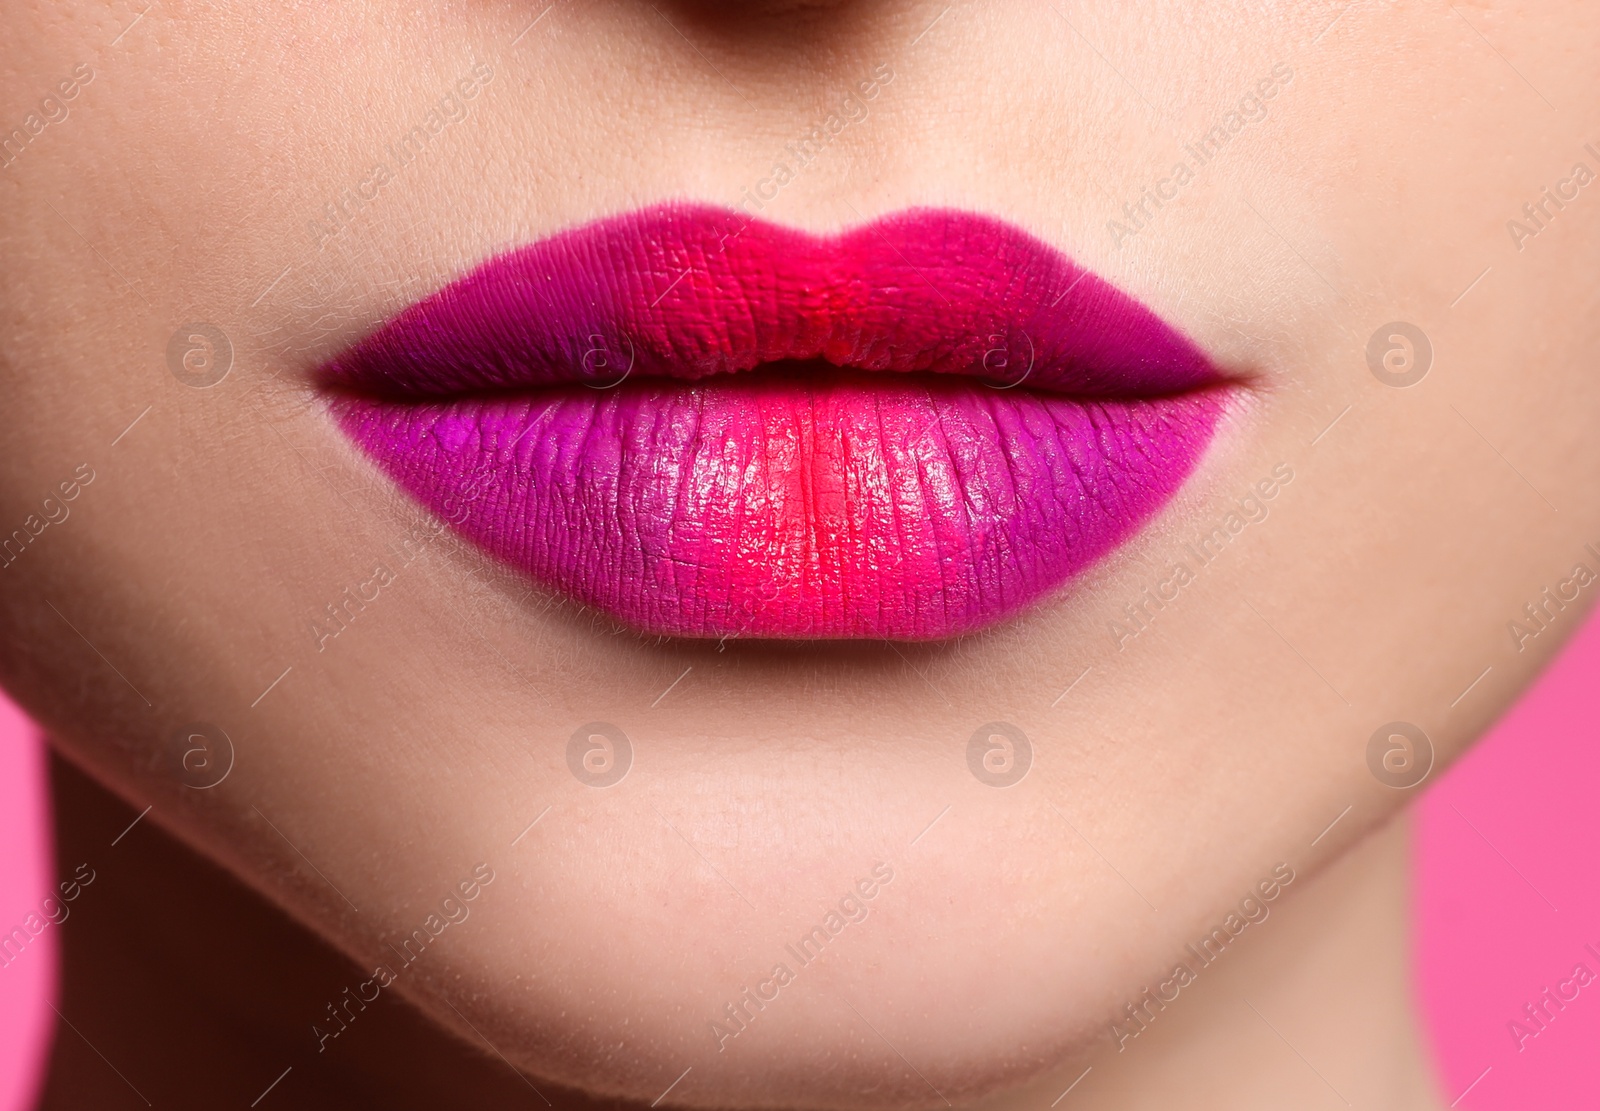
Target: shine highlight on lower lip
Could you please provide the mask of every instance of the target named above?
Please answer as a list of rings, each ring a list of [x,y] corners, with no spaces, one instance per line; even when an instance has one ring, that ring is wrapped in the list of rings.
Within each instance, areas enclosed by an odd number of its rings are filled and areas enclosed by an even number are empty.
[[[833,236],[817,236],[717,208],[672,204],[586,225],[499,256],[397,316],[320,371],[344,431],[400,485],[484,549],[554,590],[647,633],[683,637],[943,639],[986,626],[1042,598],[1130,537],[1179,487],[1204,453],[1226,403],[1215,368],[1191,343],[1136,301],[1023,231],[998,220],[952,210],[911,209]]]

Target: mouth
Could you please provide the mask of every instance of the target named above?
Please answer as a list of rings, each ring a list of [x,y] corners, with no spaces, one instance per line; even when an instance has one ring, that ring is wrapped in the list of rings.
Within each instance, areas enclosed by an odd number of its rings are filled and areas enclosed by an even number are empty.
[[[1039,602],[1133,536],[1194,471],[1228,403],[1224,377],[1195,345],[1139,302],[1020,229],[992,218],[944,209],[911,209],[824,237],[712,207],[677,204],[598,221],[500,255],[395,317],[319,370],[343,431],[403,488],[467,538],[544,586],[648,634],[693,638],[940,640],[976,630]]]

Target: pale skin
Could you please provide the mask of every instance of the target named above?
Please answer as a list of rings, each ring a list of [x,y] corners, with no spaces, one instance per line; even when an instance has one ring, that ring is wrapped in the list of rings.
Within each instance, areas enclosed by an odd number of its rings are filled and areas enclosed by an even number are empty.
[[[1041,1107],[1084,1078],[1059,1106],[1432,1107],[1438,1101],[1406,991],[1404,789],[1370,770],[1368,740],[1385,722],[1413,722],[1428,735],[1437,776],[1523,688],[1581,619],[1592,589],[1552,602],[1600,538],[1596,286],[1600,185],[1577,182],[1576,163],[1600,172],[1599,12],[1584,3],[1225,6],[989,3],[665,4],[566,1],[549,10],[521,3],[289,5],[14,3],[6,7],[0,126],[27,132],[0,183],[0,406],[8,420],[0,527],[33,536],[0,574],[0,678],[74,764],[122,798],[64,787],[59,835],[102,874],[67,924],[67,1017],[158,1106],[248,1105],[290,1063],[301,1062],[259,1106],[540,1106],[598,1097],[696,1107]],[[597,216],[677,196],[734,206],[859,77],[888,62],[895,75],[870,110],[766,204],[765,218],[822,231],[916,204],[953,205],[1010,219],[1136,295],[1247,383],[1190,484],[1132,543],[1045,604],[982,635],[940,646],[694,645],[646,641],[547,595],[444,533],[402,564],[392,552],[427,519],[339,436],[309,381],[316,363],[491,253]],[[1296,876],[1220,959],[1119,1049],[1114,1023],[1281,864]],[[839,936],[721,1047],[711,1024],[879,864],[893,872]],[[482,864],[495,876],[365,1015],[329,1041],[325,1005],[366,980]],[[1160,608],[1144,594],[1281,465],[1294,477]],[[492,74],[419,158],[373,187],[373,163],[477,66]],[[994,789],[968,770],[967,738],[992,720],[1022,729],[1036,754],[1024,781]],[[632,739],[634,766],[615,787],[588,787],[567,768],[567,737],[598,720]],[[228,376],[199,389],[168,368],[168,339],[194,321],[214,325],[233,347]],[[1391,321],[1416,326],[1434,353],[1415,385],[1387,385],[1368,362],[1369,339]],[[199,790],[173,736],[195,721],[221,727],[236,752],[226,780]],[[1281,64],[1294,76],[1203,165],[1186,152]],[[331,641],[311,622],[384,562],[394,579]],[[50,1106],[113,1106],[136,1098],[109,1069],[102,1103],[69,1096],[59,1064]],[[263,940],[129,949],[130,921],[156,936]],[[108,841],[146,806],[144,854],[118,858]],[[157,1009],[192,1040],[151,1038]],[[87,463],[66,514],[46,506]],[[280,966],[240,972],[265,948]],[[1187,157],[1193,180],[1161,186]]]

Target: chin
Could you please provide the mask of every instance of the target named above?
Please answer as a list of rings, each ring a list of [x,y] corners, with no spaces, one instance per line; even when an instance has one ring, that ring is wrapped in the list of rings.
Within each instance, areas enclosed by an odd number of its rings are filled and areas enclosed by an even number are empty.
[[[1039,823],[1016,813],[974,823],[970,812],[912,846],[863,835],[848,846],[812,837],[813,828],[727,829],[722,838],[740,837],[756,866],[729,866],[703,824],[691,828],[708,857],[703,862],[644,805],[642,818],[589,816],[546,843],[538,870],[503,868],[444,959],[397,970],[399,988],[445,1025],[478,1047],[487,1044],[533,1080],[652,1106],[839,1109],[941,1108],[986,1097],[1106,1044],[1106,1021],[1140,971],[1156,964],[1163,943],[1139,926],[1144,908],[1037,832]]]
[[[1060,1062],[1087,1051],[1104,1025],[1073,1024],[1069,1008],[1044,1007],[1034,978],[1001,973],[960,996],[923,981],[913,961],[890,969],[884,953],[864,954],[865,969],[805,970],[758,1010],[743,991],[715,993],[692,977],[651,990],[649,999],[611,978],[585,977],[557,992],[498,1003],[477,1014],[424,998],[417,1001],[465,1039],[482,1047],[480,1032],[536,1085],[545,1080],[598,1098],[689,1108],[810,1108],[838,1111],[939,1108],[972,1102],[1022,1084]],[[720,1050],[712,1026],[715,1013],[729,1034]],[[938,980],[948,971],[932,969],[927,979]]]

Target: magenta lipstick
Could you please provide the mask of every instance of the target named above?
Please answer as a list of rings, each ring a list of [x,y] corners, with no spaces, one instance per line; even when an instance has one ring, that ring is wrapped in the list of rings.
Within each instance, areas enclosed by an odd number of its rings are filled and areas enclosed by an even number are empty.
[[[1043,598],[1135,534],[1194,470],[1227,404],[1222,376],[1193,344],[1140,303],[1023,231],[996,219],[951,210],[913,209],[823,237],[707,206],[667,205],[578,227],[494,258],[399,315],[320,369],[343,430],[399,484],[473,541],[542,584],[647,633],[683,637],[943,639],[985,626]]]

